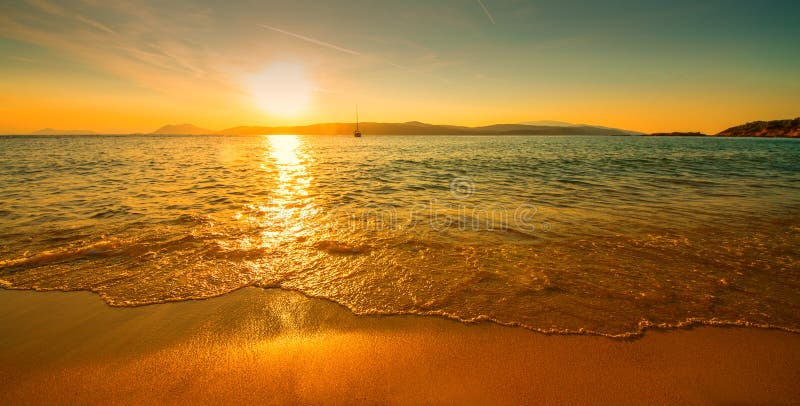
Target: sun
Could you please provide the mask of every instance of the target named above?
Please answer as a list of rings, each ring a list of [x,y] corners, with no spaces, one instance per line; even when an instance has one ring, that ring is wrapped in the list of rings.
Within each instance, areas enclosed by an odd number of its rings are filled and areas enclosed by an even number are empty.
[[[285,117],[294,117],[300,115],[308,109],[312,96],[313,87],[307,76],[303,65],[289,62],[277,62],[270,65],[263,71],[253,78],[250,89],[255,103],[259,108],[270,114]]]

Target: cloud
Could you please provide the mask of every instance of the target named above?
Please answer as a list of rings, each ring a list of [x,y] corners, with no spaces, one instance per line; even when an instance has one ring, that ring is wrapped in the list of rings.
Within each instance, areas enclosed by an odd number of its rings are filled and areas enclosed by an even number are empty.
[[[373,55],[369,55],[355,50],[343,47],[327,42],[275,27],[264,24],[260,25],[266,29],[281,33],[301,40],[335,50],[347,54],[355,56],[368,57],[372,59],[392,66],[401,69],[405,69],[405,67],[382,58]]]
[[[24,2],[31,6],[45,12],[52,14],[64,14],[64,10],[59,6],[50,2],[43,0],[27,0]]]
[[[11,55],[7,57],[9,59],[22,62],[30,63],[34,63],[38,62],[34,59],[20,56],[12,55]]]
[[[105,25],[93,19],[78,13],[72,12],[58,5],[45,0],[26,0],[25,2],[31,6],[43,12],[56,16],[72,18],[96,29],[109,33],[115,33],[112,29]]]
[[[0,13],[0,35],[44,47],[77,60],[94,69],[102,70],[129,81],[141,87],[175,95],[195,93],[194,89],[205,88],[212,92],[222,90],[236,90],[236,86],[227,73],[219,71],[215,62],[224,59],[221,55],[197,43],[184,27],[196,26],[206,22],[207,18],[200,13],[171,12],[160,15],[144,5],[127,6],[113,2],[65,1],[57,4],[44,0],[27,0]],[[196,15],[204,19],[193,25],[191,19]]]
[[[10,4],[0,4],[0,36],[45,48],[57,60],[68,59],[93,72],[103,72],[129,83],[142,92],[154,92],[169,96],[174,101],[196,101],[200,98],[215,105],[230,106],[245,100],[248,93],[244,79],[263,67],[266,63],[289,56],[325,67],[323,71],[329,81],[335,82],[339,71],[371,69],[380,75],[382,67],[390,74],[399,70],[413,70],[415,61],[431,63],[426,53],[413,49],[399,49],[396,37],[374,48],[386,53],[407,54],[403,57],[412,67],[397,65],[387,56],[365,51],[349,44],[334,43],[306,35],[297,24],[280,27],[260,23],[263,10],[244,8],[216,8],[214,3],[141,1],[131,2],[107,2],[100,0],[25,0]],[[278,34],[334,53],[309,52],[298,44],[279,41]],[[265,32],[275,33],[276,38],[264,40]],[[370,43],[359,36],[360,43]],[[47,64],[56,71],[58,66]],[[93,89],[100,92],[106,89]]]
[[[363,54],[354,50],[342,47],[326,42],[302,35],[271,26],[264,24],[260,25],[264,28],[287,35],[300,39],[304,41],[322,46],[352,55],[360,56]]]
[[[76,14],[74,17],[78,20],[92,27],[107,33],[113,34],[115,33],[112,29],[105,25],[99,22],[89,18],[82,15]]]
[[[486,15],[493,25],[496,24],[494,19],[492,15],[488,9],[485,5],[482,0],[477,0]]]

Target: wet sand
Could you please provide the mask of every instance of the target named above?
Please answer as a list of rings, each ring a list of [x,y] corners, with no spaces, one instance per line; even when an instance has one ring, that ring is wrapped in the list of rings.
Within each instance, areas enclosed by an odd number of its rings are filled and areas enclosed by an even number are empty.
[[[285,403],[496,403],[543,402],[576,403],[800,403],[800,335],[774,330],[708,327],[665,331],[649,331],[640,339],[620,340],[594,336],[550,336],[521,329],[482,323],[466,325],[446,319],[410,316],[358,317],[337,304],[292,292],[247,288],[214,299],[163,304],[131,308],[110,308],[94,294],[83,292],[0,291],[0,379],[4,384],[0,396],[1,404],[62,403],[228,403],[232,402]]]

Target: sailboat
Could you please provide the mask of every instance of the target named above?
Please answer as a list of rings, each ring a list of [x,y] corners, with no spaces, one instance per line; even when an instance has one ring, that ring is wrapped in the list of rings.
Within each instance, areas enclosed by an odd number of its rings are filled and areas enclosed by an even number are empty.
[[[356,109],[356,127],[354,131],[353,132],[354,137],[361,137],[362,135],[362,134],[359,128],[358,110],[358,106]]]

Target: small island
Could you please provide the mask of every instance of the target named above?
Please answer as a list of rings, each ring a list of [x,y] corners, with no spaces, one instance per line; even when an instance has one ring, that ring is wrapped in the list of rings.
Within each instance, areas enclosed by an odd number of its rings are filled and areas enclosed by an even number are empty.
[[[800,138],[800,117],[792,119],[765,121],[756,121],[733,127],[727,129],[714,135],[710,135],[698,132],[666,132],[649,134],[646,136],[661,137],[702,137],[706,136],[721,137],[754,137],[777,138]]]
[[[800,117],[792,119],[767,121],[756,121],[747,123],[742,125],[729,128],[717,134],[717,136],[734,137],[771,137],[796,138],[800,137]]]

